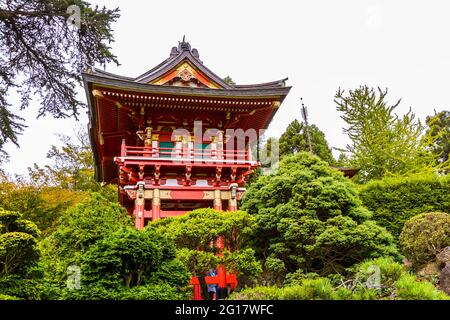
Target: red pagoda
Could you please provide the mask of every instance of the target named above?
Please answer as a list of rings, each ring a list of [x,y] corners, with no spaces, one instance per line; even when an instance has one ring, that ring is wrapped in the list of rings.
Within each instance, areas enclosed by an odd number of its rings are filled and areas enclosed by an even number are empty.
[[[260,163],[252,157],[250,146],[259,137],[261,128],[265,130],[291,88],[285,85],[285,80],[249,85],[236,85],[219,77],[205,66],[200,59],[198,51],[183,39],[178,46],[172,48],[169,58],[136,78],[121,76],[92,68],[88,69],[83,75],[89,110],[89,132],[95,160],[95,178],[100,182],[117,184],[119,201],[135,219],[136,228],[142,229],[148,222],[167,217],[177,216],[198,208],[212,207],[218,210],[237,211],[237,202],[243,194],[247,180]]]

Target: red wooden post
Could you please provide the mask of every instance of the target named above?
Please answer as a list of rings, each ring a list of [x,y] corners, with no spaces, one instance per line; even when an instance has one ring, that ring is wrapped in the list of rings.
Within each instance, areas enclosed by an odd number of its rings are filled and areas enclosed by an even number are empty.
[[[144,199],[138,198],[135,201],[135,206],[134,210],[135,218],[135,225],[136,229],[141,230],[144,228]]]
[[[227,297],[228,293],[227,286],[226,271],[226,267],[223,265],[219,265],[217,268],[218,285],[217,296],[218,299],[224,299]]]
[[[193,288],[194,294],[194,300],[202,300],[201,292],[201,288],[200,284],[194,284]],[[193,279],[195,278],[197,281],[198,283],[198,279],[199,278],[195,277]]]

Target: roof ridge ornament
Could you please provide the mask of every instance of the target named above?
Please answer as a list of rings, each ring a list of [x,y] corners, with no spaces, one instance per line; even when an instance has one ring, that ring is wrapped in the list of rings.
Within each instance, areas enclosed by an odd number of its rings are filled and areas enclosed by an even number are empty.
[[[183,37],[182,41],[178,41],[178,45],[176,48],[175,46],[171,48],[170,57],[171,58],[175,57],[182,53],[184,51],[189,51],[195,59],[196,58],[200,63],[204,64],[203,63],[200,59],[199,53],[197,49],[196,48],[192,48],[190,44],[186,39],[185,35],[183,35]]]
[[[185,35],[183,35],[183,38],[181,43],[180,41],[178,47],[179,51],[185,51],[183,50],[190,51],[191,49],[191,44],[190,46],[189,42],[185,41]]]

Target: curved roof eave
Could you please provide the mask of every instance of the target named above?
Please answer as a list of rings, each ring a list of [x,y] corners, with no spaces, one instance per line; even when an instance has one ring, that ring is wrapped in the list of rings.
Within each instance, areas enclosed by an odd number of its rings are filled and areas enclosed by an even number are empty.
[[[131,81],[123,79],[117,79],[93,74],[83,73],[83,78],[85,82],[108,87],[113,87],[117,89],[128,89],[146,93],[155,93],[189,95],[205,95],[220,97],[229,97],[233,96],[246,97],[282,96],[284,97],[289,92],[291,88],[290,86],[276,87],[263,87],[259,86],[225,89],[197,88],[172,86],[156,85]]]

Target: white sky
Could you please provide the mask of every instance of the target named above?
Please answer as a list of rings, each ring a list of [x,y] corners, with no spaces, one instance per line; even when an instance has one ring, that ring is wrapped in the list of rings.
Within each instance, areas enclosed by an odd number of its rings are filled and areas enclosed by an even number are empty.
[[[107,71],[129,76],[138,76],[168,57],[172,46],[176,46],[185,34],[192,47],[197,48],[205,65],[221,77],[230,76],[238,84],[265,82],[289,77],[288,84],[293,87],[269,128],[269,135],[279,136],[294,118],[301,119],[299,108],[301,96],[308,107],[310,122],[316,124],[325,133],[330,146],[343,148],[348,141],[342,132],[343,123],[335,109],[333,98],[337,88],[352,89],[362,84],[389,88],[388,100],[393,102],[402,97],[398,113],[407,112],[410,106],[422,121],[435,110],[450,109],[449,97],[450,81],[450,0],[423,1],[401,0],[392,1],[346,0],[287,1],[237,0],[220,1],[202,0],[141,1],[100,0],[88,2],[121,8],[121,18],[113,26],[116,41],[112,45],[114,53],[118,56],[121,66],[108,65]],[[9,173],[25,173],[28,166],[47,163],[46,154],[52,144],[58,144],[55,133],[72,134],[75,121],[46,118],[35,120],[37,105],[21,113],[29,127],[19,139],[20,149],[10,144],[6,148],[12,160],[2,167]],[[81,125],[85,126],[87,119],[83,111]],[[82,99],[85,91],[80,90]]]

